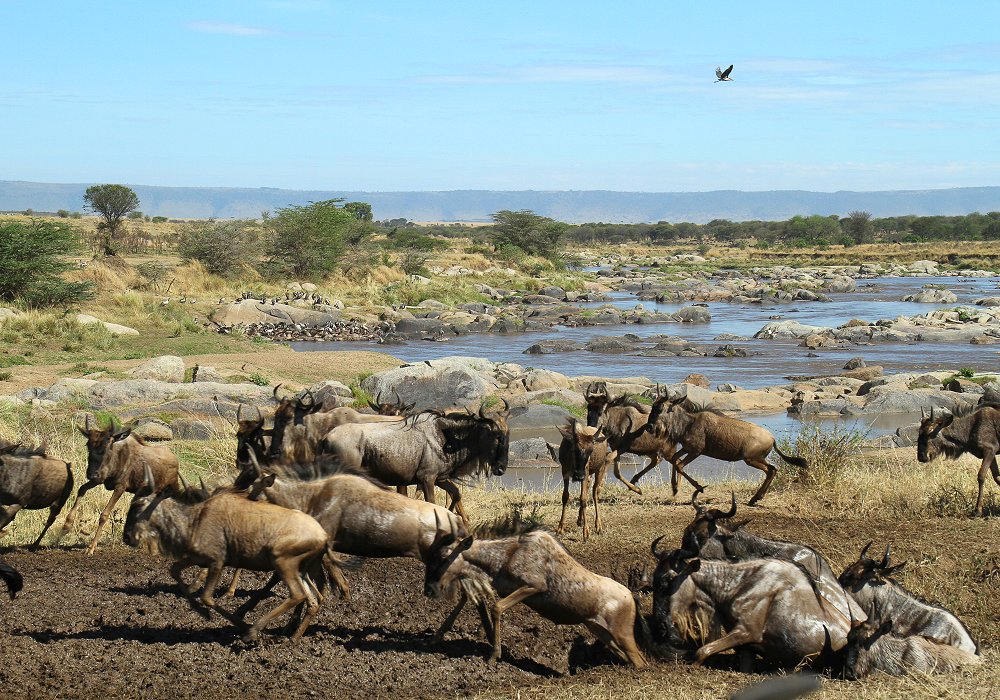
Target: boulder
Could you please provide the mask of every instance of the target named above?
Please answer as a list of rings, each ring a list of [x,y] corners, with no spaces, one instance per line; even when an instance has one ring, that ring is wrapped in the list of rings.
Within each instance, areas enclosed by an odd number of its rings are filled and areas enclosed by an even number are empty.
[[[711,320],[711,315],[708,307],[698,306],[686,306],[672,315],[678,322],[687,323],[709,323]]]
[[[524,354],[549,354],[582,350],[584,346],[574,341],[561,339],[554,339],[550,340],[544,340],[534,344],[523,351]]]
[[[948,290],[936,289],[926,289],[918,293],[904,296],[900,301],[907,302],[921,303],[942,304],[949,304],[957,302],[957,296],[952,292]]]
[[[227,428],[223,426],[217,427],[210,421],[191,418],[183,418],[172,421],[171,428],[174,435],[177,439],[188,440],[211,440],[216,439],[221,435],[232,434],[232,428]]]
[[[139,418],[133,424],[132,433],[146,441],[163,441],[172,440],[174,436],[171,427],[161,420],[154,418]]]
[[[838,347],[838,341],[830,336],[819,334],[810,334],[804,338],[800,344],[800,346],[812,349],[817,349],[829,347]]]
[[[479,372],[469,366],[438,361],[405,366],[369,376],[362,381],[361,387],[371,395],[399,396],[405,404],[413,403],[416,410],[433,408],[441,410],[456,409],[478,410],[484,399],[498,388],[496,381],[489,381]]]
[[[740,357],[742,358],[749,357],[749,353],[746,349],[729,344],[718,347],[713,356],[716,357]]]
[[[908,266],[908,271],[930,274],[938,272],[938,263],[930,260],[919,260],[912,263]]]
[[[85,314],[77,314],[76,317],[77,322],[84,325],[98,324],[102,324],[108,331],[114,335],[123,336],[136,336],[140,335],[137,330],[123,325],[102,321],[95,317]]]
[[[564,300],[566,297],[566,291],[562,288],[558,286],[547,286],[539,290],[538,294],[540,295],[554,298],[558,300]]]
[[[227,379],[217,371],[216,367],[196,365],[193,370],[192,377],[192,382],[202,382],[225,383]]]
[[[842,369],[849,370],[854,370],[866,367],[865,360],[861,357],[854,357],[849,360]]]
[[[824,291],[834,293],[845,293],[855,291],[856,287],[855,281],[851,278],[844,275],[838,275],[825,282],[822,288]]]
[[[981,395],[985,394],[985,390],[983,386],[968,379],[956,377],[949,381],[945,388],[949,391],[965,394],[972,394]]]
[[[552,446],[542,437],[525,438],[509,442],[509,459],[514,462],[545,462],[551,465],[557,463],[558,447]]]
[[[637,350],[637,342],[630,340],[625,337],[620,337],[606,336],[592,339],[585,345],[585,349],[591,352],[610,354],[623,354]]]
[[[19,314],[15,311],[8,308],[0,307],[0,323],[9,318],[13,318]]]
[[[546,389],[567,389],[571,388],[571,383],[568,377],[559,373],[543,369],[532,369],[525,373],[522,379],[526,391],[531,392]]]
[[[182,358],[175,356],[159,356],[151,359],[128,371],[129,375],[137,379],[147,379],[170,383],[183,383],[185,378],[185,366]]]
[[[683,381],[684,384],[692,385],[706,389],[710,388],[710,382],[706,376],[698,373],[694,373],[687,376]]]
[[[528,392],[512,397],[512,400],[520,404],[525,404],[540,403],[544,401],[556,402],[561,405],[570,406],[577,408],[582,408],[586,406],[586,401],[583,394],[570,389],[544,389]]]
[[[767,324],[752,337],[758,339],[795,338],[800,339],[811,335],[829,332],[831,329],[826,327],[804,324],[791,320],[772,321]]]
[[[508,425],[511,430],[524,432],[551,429],[565,424],[569,419],[573,418],[573,414],[562,406],[536,403],[512,408],[508,421]]]

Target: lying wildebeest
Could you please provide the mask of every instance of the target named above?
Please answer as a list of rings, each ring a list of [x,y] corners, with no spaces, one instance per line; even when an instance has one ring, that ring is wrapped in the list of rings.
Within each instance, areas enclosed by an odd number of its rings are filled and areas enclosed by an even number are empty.
[[[659,641],[678,648],[696,643],[695,663],[700,664],[717,653],[743,647],[780,666],[793,667],[826,651],[837,651],[846,646],[852,623],[847,617],[824,606],[809,574],[799,564],[777,559],[756,559],[733,562],[704,559],[682,549],[666,552],[656,550],[661,536],[651,544],[651,551],[658,562],[653,581],[653,630]],[[752,656],[741,653],[741,668],[748,672],[752,670]]]
[[[328,552],[328,537],[316,520],[307,514],[268,503],[250,500],[245,494],[223,489],[204,499],[201,495],[188,499],[185,493],[167,495],[165,490],[157,488],[153,474],[146,466],[143,486],[134,498],[126,519],[124,541],[131,546],[156,543],[158,549],[174,559],[170,571],[193,607],[206,615],[213,609],[238,626],[243,623],[220,608],[214,600],[214,592],[224,567],[275,572],[288,587],[289,598],[264,615],[244,632],[244,640],[253,641],[270,621],[303,604],[306,608],[304,617],[292,635],[293,640],[299,638],[315,617],[324,598],[327,581],[322,559]],[[182,579],[183,570],[193,566],[208,567],[208,574],[200,596],[194,597],[196,586],[188,586]],[[258,593],[241,610],[244,615],[261,601],[264,593]]]
[[[20,573],[0,558],[0,577],[4,582],[7,588],[10,599],[13,600],[15,596],[23,587],[23,578]]]
[[[586,521],[586,515],[589,481],[593,477],[593,493],[595,529],[598,534],[602,533],[603,525],[599,507],[599,494],[604,482],[608,464],[616,458],[617,454],[608,450],[606,437],[599,433],[599,428],[584,426],[574,419],[570,419],[568,424],[559,428],[563,438],[560,444],[558,453],[563,481],[562,512],[557,532],[561,534],[564,529],[571,480],[581,482],[580,507],[577,524],[583,527],[583,538],[585,542],[589,537],[590,531]]]
[[[598,427],[608,440],[609,448],[619,455],[614,461],[613,474],[633,492],[641,494],[641,490],[636,484],[639,479],[663,460],[670,461],[674,454],[675,448],[674,444],[646,431],[645,427],[649,416],[649,408],[626,394],[609,401],[605,382],[601,382],[587,387],[585,395],[588,405],[588,427]],[[620,457],[624,452],[650,459],[649,463],[637,471],[629,482],[620,475]],[[677,476],[675,471],[671,478],[673,493],[677,493]]]
[[[894,622],[888,619],[879,626],[868,621],[851,632],[848,645],[844,651],[844,676],[850,680],[858,680],[876,672],[899,676],[915,673],[922,674],[954,671],[963,666],[981,664],[980,657],[963,649],[938,642],[918,634],[910,635],[900,635],[893,632]]]
[[[405,486],[415,484],[421,487],[426,502],[434,502],[434,486],[440,487],[451,496],[450,509],[458,512],[464,522],[468,522],[461,500],[461,494],[454,481],[481,472],[500,476],[506,471],[509,449],[507,418],[509,407],[506,401],[504,411],[488,413],[481,407],[479,414],[466,413],[446,414],[435,411],[424,411],[399,422],[346,424],[333,429],[323,440],[321,447],[337,461],[349,468],[362,471],[382,483],[392,486]]]
[[[889,545],[880,563],[868,558],[866,554],[872,543],[870,542],[862,549],[857,561],[846,568],[839,578],[840,582],[866,612],[872,625],[878,627],[888,620],[892,621],[892,633],[904,637],[918,635],[960,649],[971,654],[978,654],[978,648],[965,625],[951,612],[941,607],[928,604],[916,598],[891,578],[891,574],[903,567],[906,562],[891,567]]]
[[[693,499],[692,503],[696,510],[695,520],[685,528],[680,548],[697,554],[703,559],[738,561],[757,559],[779,559],[795,563],[804,569],[813,580],[822,604],[831,606],[833,610],[847,618],[853,627],[868,619],[867,615],[857,602],[844,589],[826,559],[812,548],[802,544],[768,539],[744,531],[745,521],[734,526],[727,526],[722,522],[735,516],[737,511],[735,493],[729,511],[707,508]]]
[[[74,482],[71,466],[68,462],[46,456],[44,446],[39,448],[26,448],[16,444],[0,445],[0,531],[12,522],[20,510],[49,508],[49,518],[31,547],[37,547],[72,493]]]
[[[681,444],[681,450],[672,457],[673,466],[700,491],[704,490],[700,484],[684,473],[683,469],[701,454],[725,461],[742,461],[765,472],[765,479],[747,505],[755,505],[767,493],[777,469],[766,461],[772,449],[785,461],[804,470],[808,467],[806,460],[782,453],[773,435],[765,428],[748,422],[726,416],[712,409],[698,409],[686,403],[685,399],[672,400],[665,395],[654,401],[645,429],[667,441]]]
[[[1000,407],[986,403],[962,415],[947,413],[938,418],[932,410],[930,415],[922,415],[918,438],[917,455],[919,461],[923,463],[930,462],[940,456],[955,460],[966,452],[982,460],[978,475],[978,495],[974,514],[983,515],[984,484],[989,469],[996,484],[1000,485],[1000,471],[996,457],[1000,447]]]
[[[168,446],[149,445],[131,432],[131,428],[118,426],[114,419],[107,428],[92,428],[89,413],[83,426],[76,426],[87,440],[88,455],[87,480],[78,490],[75,501],[64,521],[63,533],[71,528],[83,495],[94,487],[103,484],[105,488],[113,491],[111,498],[101,514],[96,531],[87,550],[87,554],[93,554],[96,549],[100,534],[118,501],[125,492],[136,493],[145,485],[145,472],[147,468],[152,472],[160,490],[173,490],[177,488],[179,461]]]
[[[462,593],[460,602],[435,635],[439,639],[450,629],[468,598],[478,605],[482,623],[492,643],[491,662],[501,657],[501,620],[504,612],[521,602],[556,624],[583,624],[614,652],[637,668],[644,668],[648,663],[636,643],[636,634],[644,635],[644,622],[632,593],[617,581],[595,574],[578,563],[551,534],[537,529],[518,532],[509,522],[490,528],[484,528],[479,531],[496,539],[479,539],[469,536],[459,542],[453,532],[441,532],[428,558],[425,581],[425,595],[435,598],[458,585]],[[485,602],[494,592],[502,598],[494,602],[490,611]]]

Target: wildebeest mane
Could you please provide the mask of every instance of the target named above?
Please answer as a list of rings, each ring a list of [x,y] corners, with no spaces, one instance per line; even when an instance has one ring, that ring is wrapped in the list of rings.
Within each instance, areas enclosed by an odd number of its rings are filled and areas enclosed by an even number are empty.
[[[493,520],[478,524],[472,528],[471,535],[478,539],[496,539],[519,536],[537,531],[552,532],[552,530],[543,524],[537,503],[525,517],[523,510],[519,505],[513,506],[508,513]]]
[[[640,402],[631,394],[626,393],[613,399],[608,402],[607,408],[624,406],[633,408],[642,412],[648,412],[649,406]]]

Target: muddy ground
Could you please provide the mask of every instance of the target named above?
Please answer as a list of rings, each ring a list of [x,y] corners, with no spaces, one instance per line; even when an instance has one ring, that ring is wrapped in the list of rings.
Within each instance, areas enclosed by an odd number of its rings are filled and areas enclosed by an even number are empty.
[[[78,549],[4,552],[5,559],[25,575],[25,588],[14,602],[0,601],[0,686],[5,697],[115,698],[120,697],[167,698],[264,697],[450,697],[477,694],[507,698],[521,690],[526,695],[570,696],[574,688],[629,685],[703,688],[695,697],[720,697],[752,680],[734,673],[727,654],[714,661],[715,668],[696,669],[660,661],[642,674],[615,663],[582,628],[557,627],[518,605],[505,618],[503,662],[489,665],[483,659],[488,650],[473,610],[466,610],[443,645],[431,645],[431,634],[450,608],[422,596],[423,568],[414,560],[372,560],[348,574],[353,589],[351,601],[332,600],[303,640],[294,644],[275,634],[254,645],[243,644],[229,623],[217,616],[207,622],[181,600],[162,560],[109,542],[91,558]],[[893,540],[898,558],[911,560],[911,571],[902,579],[913,589],[956,610],[988,650],[1000,642],[1000,624],[994,600],[1000,591],[1000,554],[993,520],[937,519],[900,525],[888,521],[812,520],[761,511],[755,511],[752,531],[816,544],[838,571],[868,539]],[[648,502],[606,508],[607,531],[584,545],[573,532],[565,539],[577,558],[601,574],[618,573],[643,556],[651,536],[667,531],[674,540],[690,517],[690,509]],[[995,682],[995,671],[967,679],[980,689]]]

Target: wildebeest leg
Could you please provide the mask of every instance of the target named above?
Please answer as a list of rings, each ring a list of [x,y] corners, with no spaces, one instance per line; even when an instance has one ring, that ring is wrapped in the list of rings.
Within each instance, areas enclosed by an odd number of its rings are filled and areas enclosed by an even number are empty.
[[[244,641],[253,641],[257,639],[260,631],[272,620],[296,608],[300,603],[308,601],[310,596],[301,576],[300,569],[304,560],[310,554],[304,554],[296,557],[279,558],[275,563],[276,571],[289,590],[289,598],[261,617],[244,635]],[[315,605],[314,599],[310,604]]]
[[[100,534],[104,527],[118,501],[125,492],[125,488],[121,486],[117,486],[113,492],[112,496],[99,518],[98,525],[91,543],[85,552],[89,555],[92,555],[96,549]]]
[[[49,516],[46,523],[41,532],[34,542],[32,543],[31,548],[37,548],[48,530],[56,520],[61,509],[64,503],[58,503],[51,506],[49,510]],[[3,526],[0,526],[1,531]]]
[[[8,524],[12,522],[16,515],[24,507],[21,505],[15,504],[4,507],[0,507],[0,531],[2,531]]]
[[[694,665],[699,666],[708,658],[718,653],[750,643],[756,643],[761,641],[759,634],[755,636],[747,629],[739,625],[728,634],[718,639],[703,646],[697,650],[695,657]]]
[[[221,597],[226,598],[230,598],[234,597],[236,592],[241,572],[241,569],[235,569],[232,579],[229,586],[226,590]]]
[[[650,459],[649,463],[641,469],[631,478],[630,483],[634,486],[641,477],[658,465],[659,461],[659,454],[657,453],[652,456],[644,455]]]
[[[613,469],[614,476],[626,486],[630,490],[640,495],[642,494],[642,490],[624,478],[621,473],[620,468],[620,453],[614,460]]]
[[[345,600],[350,600],[350,588],[341,568],[339,560],[329,554],[323,556],[322,564],[328,576],[334,583],[340,592],[341,598]]]
[[[594,476],[594,481],[592,493],[593,499],[593,504],[595,515],[595,529],[596,533],[601,534],[603,530],[603,521],[599,507],[599,492],[603,485],[606,469],[606,467],[601,467]]]
[[[197,564],[186,559],[180,559],[173,562],[170,567],[170,572],[172,576],[178,584],[182,594],[188,601],[192,608],[194,610],[207,619],[210,619],[210,612],[202,607],[194,594],[199,586],[199,582],[189,585],[183,580],[183,571]]]
[[[94,480],[89,480],[79,487],[74,503],[66,517],[60,530],[56,538],[56,544],[60,540],[65,533],[71,528],[74,521],[77,510],[79,508],[83,495],[88,491],[102,483],[102,482]]]
[[[585,542],[588,539],[590,534],[589,527],[586,521],[586,512],[588,495],[588,490],[591,474],[587,471],[581,484],[580,503],[577,525],[583,527],[583,538]]]
[[[564,478],[563,481],[564,487],[562,497],[562,508],[560,521],[556,531],[559,534],[563,534],[565,527],[565,520],[567,507],[570,495],[570,478]]]
[[[436,501],[434,493],[434,481],[424,481],[419,485],[424,497],[424,500],[429,503],[436,504]]]
[[[759,502],[767,492],[773,480],[777,470],[774,466],[770,464],[763,458],[758,460],[746,460],[747,464],[764,471],[766,475],[764,480],[758,490],[750,500],[747,505],[752,506]]]
[[[404,485],[402,486],[397,486],[396,489],[397,493],[398,493],[404,496],[409,496],[408,488],[409,487]]]
[[[301,638],[306,630],[316,618],[325,596],[323,591],[326,585],[322,583],[325,579],[324,566],[320,561],[316,560],[310,564],[309,569],[303,579],[307,596],[305,613],[300,623],[291,635],[291,639],[296,640]]]
[[[626,628],[626,633],[616,635],[614,631],[593,622],[589,621],[584,623],[587,628],[614,653],[637,668],[645,668],[648,663],[636,643],[630,627]]]
[[[697,452],[690,452],[685,454],[675,455],[673,465],[676,472],[687,480],[692,485],[695,490],[695,494],[699,493],[704,491],[704,486],[684,471],[685,467],[701,455]],[[676,495],[676,488],[673,493]]]
[[[248,600],[235,611],[234,615],[239,618],[242,619],[256,608],[268,595],[281,580],[279,575],[274,573],[268,583],[262,588],[257,591],[252,592]]]
[[[983,512],[984,490],[984,485],[988,469],[994,468],[995,454],[986,451],[978,475],[978,494],[975,512],[976,516],[982,516]]]
[[[991,469],[993,478],[996,483],[1000,486],[1000,468],[998,465],[995,455],[991,461]]]
[[[449,614],[442,623],[432,638],[432,641],[435,645],[441,643],[445,635],[452,627],[454,623],[468,601],[468,597],[464,589],[460,592],[460,598],[456,606]]]
[[[444,480],[437,483],[440,488],[448,493],[451,498],[451,502],[448,509],[456,512],[461,518],[464,525],[469,526],[469,521],[461,500],[461,493],[456,484],[449,480]]]
[[[740,672],[743,673],[753,673],[754,667],[755,654],[752,649],[745,647],[736,650],[736,654],[739,660]]]
[[[493,612],[493,633],[492,637],[493,651],[488,661],[497,661],[501,656],[501,643],[500,639],[501,627],[501,618],[504,612],[515,605],[537,593],[542,592],[537,588],[530,585],[523,585],[508,596],[494,603]]]

